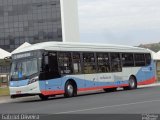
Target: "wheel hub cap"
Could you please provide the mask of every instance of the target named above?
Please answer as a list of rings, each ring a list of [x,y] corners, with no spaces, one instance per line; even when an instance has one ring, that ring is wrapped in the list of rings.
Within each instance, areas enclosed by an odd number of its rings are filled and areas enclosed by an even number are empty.
[[[135,85],[135,83],[133,79],[132,78],[130,81],[130,85],[133,89]]]
[[[67,89],[69,94],[72,95],[73,93],[73,86],[72,85],[68,85]]]

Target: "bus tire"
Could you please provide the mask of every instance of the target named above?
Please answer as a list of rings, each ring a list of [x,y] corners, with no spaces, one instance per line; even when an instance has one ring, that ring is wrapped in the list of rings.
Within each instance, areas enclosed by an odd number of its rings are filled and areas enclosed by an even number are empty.
[[[124,87],[124,90],[130,90],[137,89],[137,82],[135,77],[134,76],[130,76],[129,80],[129,84],[128,82],[129,86],[128,87]]]
[[[105,88],[104,91],[107,92],[114,92],[118,89],[116,88]]]
[[[42,94],[39,95],[40,99],[44,101],[44,100],[48,100],[49,96],[45,96]]]
[[[67,81],[65,85],[65,90],[64,97],[68,97],[66,98],[70,97],[73,97],[77,95],[77,89],[75,83],[71,81]]]

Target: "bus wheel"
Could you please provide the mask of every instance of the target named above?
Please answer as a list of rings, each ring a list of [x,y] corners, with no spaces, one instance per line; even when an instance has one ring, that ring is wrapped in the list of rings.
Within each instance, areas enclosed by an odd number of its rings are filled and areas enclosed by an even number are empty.
[[[65,86],[65,92],[64,96],[67,97],[72,97],[77,95],[77,91],[73,82],[69,81],[68,81]]]
[[[41,100],[48,100],[49,96],[45,96],[41,94],[39,96]]]
[[[118,89],[116,88],[107,88],[103,90],[106,92],[114,92]]]
[[[137,82],[135,78],[136,77],[131,76],[129,79],[129,86],[128,87],[124,87],[125,90],[132,90],[137,88]]]

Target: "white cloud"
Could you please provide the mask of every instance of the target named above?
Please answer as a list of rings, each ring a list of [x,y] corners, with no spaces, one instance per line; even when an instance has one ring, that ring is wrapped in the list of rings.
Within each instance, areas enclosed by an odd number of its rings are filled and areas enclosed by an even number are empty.
[[[93,38],[95,42],[96,41],[101,41],[109,43],[114,43],[129,44],[136,45],[136,44],[152,42],[160,40],[160,36],[158,32],[156,31],[160,31],[160,1],[158,0],[79,0],[79,10],[80,26],[81,38],[83,42],[88,42],[92,41]],[[128,40],[131,40],[136,41],[132,43]],[[85,40],[88,39],[90,40]]]

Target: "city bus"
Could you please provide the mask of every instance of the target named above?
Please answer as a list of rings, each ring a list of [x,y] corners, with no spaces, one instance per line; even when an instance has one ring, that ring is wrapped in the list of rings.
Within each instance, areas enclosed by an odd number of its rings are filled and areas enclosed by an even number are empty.
[[[11,98],[23,97],[26,96],[39,95],[40,99],[46,100],[50,97],[57,95],[63,95],[66,97],[72,97],[77,95],[78,93],[88,91],[101,89],[107,92],[110,91],[115,91],[119,88],[124,88],[124,90],[129,90],[136,89],[138,85],[145,85],[154,83],[156,81],[155,72],[155,67],[153,59],[152,61],[152,56],[149,50],[142,48],[122,45],[100,44],[76,43],[69,43],[49,42],[40,43],[34,44],[28,47],[21,49],[13,54],[12,55],[12,62],[10,76],[10,81],[9,85]]]

